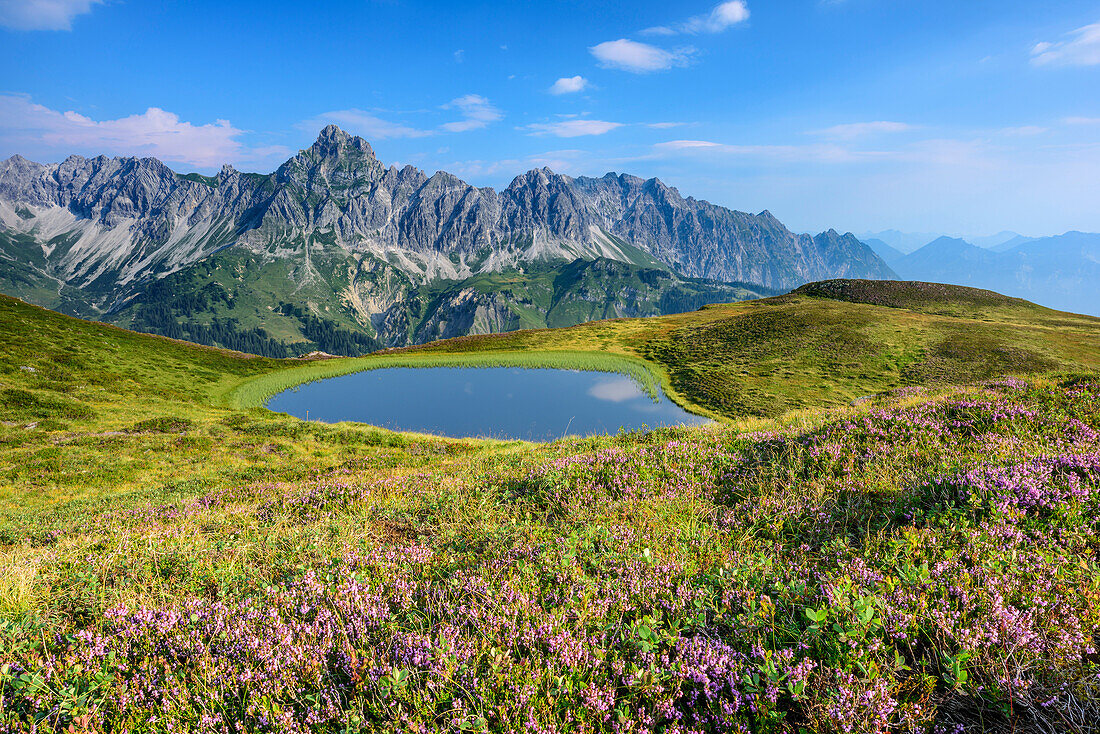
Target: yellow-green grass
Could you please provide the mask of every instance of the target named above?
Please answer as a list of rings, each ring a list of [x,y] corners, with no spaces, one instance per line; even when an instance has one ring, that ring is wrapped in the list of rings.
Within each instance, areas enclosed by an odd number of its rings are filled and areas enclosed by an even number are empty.
[[[776,417],[795,411],[811,411],[906,385],[939,385],[975,381],[998,375],[1100,369],[1100,321],[969,289],[948,289],[936,299],[905,284],[869,284],[870,292],[838,292],[827,298],[805,293],[709,308],[675,316],[593,322],[574,327],[462,338],[360,358],[316,361],[271,360],[144,335],[66,317],[7,298],[0,298],[0,421],[0,513],[31,507],[56,507],[67,500],[145,492],[150,485],[202,487],[254,471],[263,438],[227,440],[226,421],[248,421],[253,433],[284,434],[286,452],[263,456],[263,465],[290,472],[312,463],[331,463],[331,442],[389,444],[436,439],[402,436],[360,425],[306,424],[256,408],[274,392],[314,379],[384,366],[511,365],[610,370],[631,374],[651,391],[658,382],[672,399],[689,410],[724,421]],[[185,436],[155,428],[178,418],[193,424]],[[836,299],[856,297],[876,304]],[[469,448],[493,445],[467,441]]]
[[[505,571],[544,597],[600,578],[607,563],[645,563],[659,577],[665,567],[754,601],[766,592],[784,605],[782,616],[744,628],[758,614],[730,606],[734,626],[703,629],[733,644],[774,644],[783,624],[796,628],[788,643],[817,643],[803,610],[821,603],[818,594],[778,590],[770,584],[796,561],[820,565],[829,584],[843,584],[851,558],[872,560],[896,577],[955,554],[961,530],[982,527],[922,489],[924,481],[983,462],[1009,462],[1062,450],[1079,421],[1100,429],[1092,403],[1073,397],[1074,380],[1034,375],[1051,371],[1094,372],[1100,364],[1099,321],[999,299],[965,300],[962,290],[948,303],[884,297],[874,304],[799,294],[670,317],[605,321],[575,327],[453,340],[356,360],[276,361],[210,349],[69,318],[0,297],[0,638],[32,646],[105,624],[105,611],[120,605],[170,607],[184,599],[221,601],[258,597],[313,570],[323,579],[342,555],[431,548],[431,566],[410,564],[400,572],[434,574],[425,582],[445,591],[455,576]],[[315,424],[255,407],[271,392],[311,379],[372,367],[504,364],[617,370],[662,383],[680,404],[723,418],[721,425],[532,444],[399,434],[359,424]],[[909,434],[938,400],[1020,405],[1040,412],[993,422],[978,440],[945,440],[934,432]],[[1100,583],[1090,549],[1096,533],[1070,515],[1056,520],[1085,539],[1058,577],[1076,610],[1088,610]],[[920,680],[930,705],[971,693],[949,680],[942,655],[958,655],[958,646],[938,638],[896,681]],[[887,640],[888,655],[815,652],[820,662],[853,672],[898,661]],[[50,701],[74,704],[38,730],[104,714],[95,697],[69,700],[59,684]],[[952,387],[1002,374],[1033,374],[1027,390]],[[875,453],[883,437],[852,426],[865,419],[900,426],[888,452]],[[984,685],[1007,658],[990,655],[971,666],[970,675]],[[981,568],[1008,569],[1000,544],[979,545]],[[562,619],[589,619],[579,596],[560,599]],[[629,457],[630,485],[649,489],[639,496],[623,493],[618,456]],[[539,706],[567,695],[548,678],[537,688]],[[906,399],[889,391],[920,382],[934,387]],[[875,412],[911,409],[915,418],[884,419]],[[785,697],[799,717],[821,711]],[[537,560],[522,567],[508,559],[532,550]],[[899,515],[910,508],[928,513],[926,522]],[[873,393],[881,397],[851,407],[851,398]],[[1096,621],[1083,611],[1075,618],[1091,631]],[[205,686],[179,670],[184,685]]]

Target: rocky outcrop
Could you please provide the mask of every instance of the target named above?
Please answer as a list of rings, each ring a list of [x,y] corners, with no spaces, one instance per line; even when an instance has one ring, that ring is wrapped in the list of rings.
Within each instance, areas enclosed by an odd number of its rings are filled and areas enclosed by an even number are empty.
[[[419,327],[413,339],[414,343],[421,343],[460,336],[496,333],[514,330],[519,327],[519,319],[511,308],[511,304],[501,293],[483,293],[471,288],[464,288],[455,292],[447,294],[435,304],[435,308]]]

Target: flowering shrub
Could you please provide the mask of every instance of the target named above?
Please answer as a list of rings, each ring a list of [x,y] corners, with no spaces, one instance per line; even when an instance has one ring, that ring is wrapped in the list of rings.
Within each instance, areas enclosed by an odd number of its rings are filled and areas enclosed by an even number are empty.
[[[1100,669],[1095,637],[1100,621],[1097,498],[1100,487],[1100,384],[1083,379],[1046,387],[1005,380],[975,390],[881,400],[829,418],[816,428],[743,434],[721,427],[657,432],[551,445],[523,453],[418,462],[413,468],[362,463],[295,482],[228,487],[172,505],[106,511],[71,534],[102,532],[133,565],[109,567],[96,556],[68,567],[87,575],[85,612],[49,608],[2,622],[0,723],[14,731],[414,732],[887,732],[980,731],[1002,726],[1023,731],[1096,731],[1100,724]],[[235,589],[212,585],[163,599],[108,594],[137,585],[140,539],[182,545],[192,522],[248,527],[276,548],[313,531],[312,541],[264,557],[279,573],[254,565]]]

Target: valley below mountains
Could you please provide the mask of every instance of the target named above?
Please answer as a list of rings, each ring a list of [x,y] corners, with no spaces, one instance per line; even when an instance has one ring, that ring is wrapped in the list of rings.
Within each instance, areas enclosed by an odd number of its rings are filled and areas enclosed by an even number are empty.
[[[383,165],[366,141],[329,125],[316,141],[270,174],[242,173],[227,165],[215,176],[179,174],[155,158],[70,157],[58,164],[42,165],[16,156],[0,163],[0,291],[62,312],[152,333],[276,357],[291,356],[315,350],[351,355],[449,337],[575,324],[596,319],[692,311],[708,304],[768,296],[813,281],[839,277],[886,279],[897,277],[883,259],[850,233],[794,234],[767,211],[750,215],[684,196],[661,181],[611,173],[599,178],[563,176],[544,168],[519,175],[504,191],[475,187],[450,174]]]

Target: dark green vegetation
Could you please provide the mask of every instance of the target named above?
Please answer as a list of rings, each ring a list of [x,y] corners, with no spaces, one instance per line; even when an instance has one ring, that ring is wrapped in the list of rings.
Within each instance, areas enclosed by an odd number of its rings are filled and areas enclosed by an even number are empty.
[[[418,286],[397,270],[370,256],[357,260],[342,252],[315,245],[307,265],[234,252],[222,253],[153,283],[104,319],[127,328],[277,358],[317,351],[356,357],[384,347],[463,335],[572,325],[597,319],[659,315],[695,310],[706,304],[743,300],[772,294],[765,287],[682,278],[657,263],[639,265],[600,258],[563,264],[535,264],[525,270],[474,275],[463,280],[440,279]],[[360,293],[378,293],[389,304],[383,317],[372,321],[364,316]],[[286,282],[299,283],[292,294],[287,295]]]
[[[48,265],[43,254],[41,243],[31,236],[0,229],[0,293],[18,294],[27,301],[69,314],[84,317],[90,316],[93,312],[87,305],[79,289],[62,284],[48,275]],[[58,242],[51,242],[50,245],[56,246]]]
[[[228,353],[76,320],[0,297],[0,728],[18,731],[313,731],[317,732],[440,731],[679,732],[1096,731],[1100,710],[1095,644],[1100,622],[1100,379],[1100,322],[962,290],[937,303],[913,298],[908,285],[841,283],[802,293],[671,316],[447,341],[393,354],[301,364]],[[232,405],[261,399],[264,385],[385,362],[606,359],[624,356],[674,387],[677,398],[730,418],[713,428],[635,433],[538,445],[395,434],[355,424],[328,426]],[[952,386],[926,366],[949,363],[970,387]],[[738,416],[741,404],[765,416],[787,405],[808,408],[772,418]],[[860,405],[823,408],[875,393]]]

